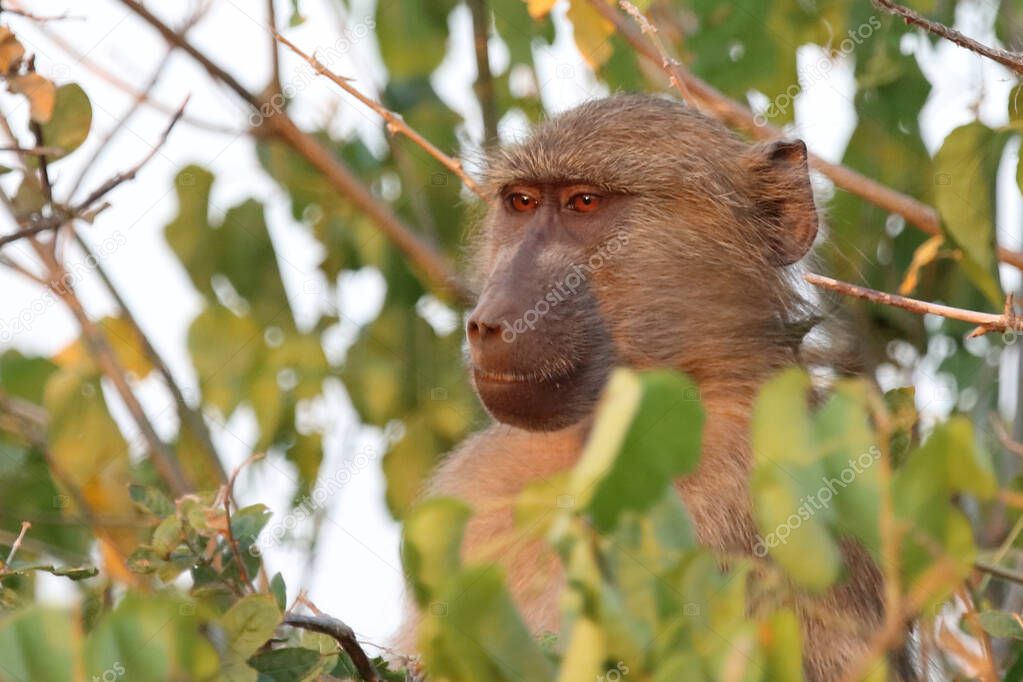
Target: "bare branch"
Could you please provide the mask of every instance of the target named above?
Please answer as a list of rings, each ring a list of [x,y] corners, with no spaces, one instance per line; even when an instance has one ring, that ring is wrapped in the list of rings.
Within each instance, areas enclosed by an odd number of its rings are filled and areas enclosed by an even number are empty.
[[[31,523],[27,521],[22,521],[20,531],[18,535],[12,544],[9,554],[4,562],[3,567],[5,569],[11,564],[18,550],[21,546],[27,532],[31,527]]]
[[[945,39],[961,47],[1002,65],[1018,74],[1023,76],[1023,54],[985,45],[944,24],[930,20],[911,9],[887,0],[873,0],[875,6],[889,13],[900,17],[908,24],[915,25],[930,33]]]
[[[14,233],[0,237],[0,248],[8,244],[21,239],[32,237],[44,232],[58,229],[73,219],[80,217],[111,191],[121,184],[134,179],[143,166],[151,160],[165,143],[171,131],[182,115],[189,99],[185,99],[155,145],[140,161],[131,168],[115,175],[93,191],[87,197],[70,208],[53,204],[54,214],[38,220],[26,227]],[[49,180],[44,161],[46,157],[39,157],[44,191],[49,187]],[[16,221],[21,219],[15,214]]]
[[[484,128],[484,141],[495,141],[498,137],[497,125],[498,121],[495,89],[490,66],[489,41],[490,13],[487,0],[469,0],[468,3],[472,18],[474,38],[474,50],[476,58],[477,77],[473,87],[481,108]]]
[[[277,28],[275,0],[267,0],[268,26],[268,31],[270,35],[270,45],[272,61],[272,72],[269,90],[271,96],[282,92],[280,49],[275,37],[278,33]]]
[[[802,276],[805,281],[815,286],[837,292],[844,295],[898,308],[919,314],[932,314],[977,325],[971,336],[976,336],[992,332],[1023,331],[1023,318],[1016,314],[1013,308],[1011,294],[1007,299],[1004,313],[999,315],[979,312],[927,302],[862,287],[814,273],[809,273]]]
[[[0,8],[0,13],[6,13],[19,16],[39,23],[69,20],[84,20],[85,16],[75,15],[71,15],[68,11],[58,15],[45,16],[33,14],[20,8],[20,3],[14,3],[13,6]]]
[[[0,248],[10,243],[26,238],[33,237],[39,234],[47,231],[56,229],[61,226],[64,222],[63,220],[53,220],[49,219],[40,222],[30,227],[22,229],[8,235],[0,236]]]
[[[249,464],[265,457],[265,453],[259,452],[253,454],[238,466],[232,473],[226,485],[224,493],[224,506],[227,526],[226,537],[238,567],[239,575],[244,587],[251,590],[251,581],[244,563],[238,544],[231,527],[231,502],[233,498],[233,491],[235,482],[242,469]]]
[[[14,153],[27,156],[37,156],[61,154],[64,150],[54,147],[34,147],[26,148],[10,146],[0,146],[0,152],[5,152]]]
[[[73,214],[78,215],[89,208],[111,191],[121,184],[134,179],[139,171],[156,155],[166,142],[172,130],[181,118],[190,98],[186,97],[167,125],[157,142],[141,160],[128,170],[120,172],[108,180],[91,193],[84,199],[76,204],[72,210]]]
[[[325,634],[334,638],[351,659],[361,677],[368,682],[378,682],[380,678],[368,656],[362,648],[355,635],[353,629],[340,620],[326,615],[307,616],[303,615],[287,615],[282,623],[286,625]]]
[[[642,32],[631,24],[626,17],[605,0],[588,0],[596,10],[615,25],[618,31],[640,55],[661,66],[688,102],[705,114],[761,140],[783,138],[783,132],[770,124],[758,125],[750,111],[693,74],[676,60],[671,58],[666,64],[655,46],[645,39]],[[934,208],[911,197],[894,190],[843,165],[831,163],[812,153],[808,156],[810,165],[833,181],[837,186],[889,212],[902,216],[907,222],[923,232],[933,235],[941,234],[940,217]],[[1023,253],[998,247],[998,258],[1023,271]]]
[[[91,170],[102,155],[108,150],[113,139],[126,128],[127,124],[138,111],[146,100],[158,82],[170,60],[173,51],[168,49],[148,81],[142,89],[133,99],[132,103],[116,123],[111,126],[90,157],[83,165],[68,193],[69,200],[74,197]]]
[[[323,75],[381,116],[385,121],[389,132],[405,136],[458,176],[466,187],[486,201],[491,200],[463,169],[461,162],[447,155],[412,128],[398,115],[388,109],[378,102],[367,96],[350,84],[350,79],[335,74],[325,66],[313,55],[309,55],[278,33],[276,39],[310,64],[318,74]]]
[[[282,111],[265,120],[269,132],[275,135],[291,147],[322,173],[335,189],[353,202],[408,259],[413,267],[440,292],[454,296],[462,301],[469,301],[470,295],[445,257],[402,222],[389,206],[374,196],[368,187],[331,153],[319,140],[303,131]],[[183,36],[168,26],[136,0],[119,0],[127,7],[160,33],[169,44],[182,50],[195,60],[215,79],[226,85],[244,101],[258,111],[264,103],[260,98],[249,92],[232,76],[197,49]]]
[[[973,568],[978,571],[985,573],[996,578],[1023,585],[1023,573],[994,564],[982,561],[973,561]]]

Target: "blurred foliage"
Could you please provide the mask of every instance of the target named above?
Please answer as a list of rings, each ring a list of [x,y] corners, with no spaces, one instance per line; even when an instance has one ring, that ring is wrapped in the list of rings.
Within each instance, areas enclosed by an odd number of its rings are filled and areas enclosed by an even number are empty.
[[[455,499],[416,502],[427,474],[483,417],[461,367],[461,314],[432,298],[401,255],[331,183],[287,144],[262,136],[255,143],[259,167],[287,197],[292,219],[321,250],[316,278],[296,284],[285,279],[274,226],[259,195],[220,207],[215,174],[197,164],[181,167],[173,184],[177,208],[163,235],[200,301],[186,344],[200,390],[187,400],[217,428],[241,412],[252,416],[258,432],[254,448],[294,464],[296,511],[323,480],[323,439],[331,425],[307,418],[330,383],[343,385],[360,421],[389,435],[381,458],[388,508],[405,526],[404,565],[424,619],[418,634],[423,670],[438,680],[802,680],[797,593],[823,591],[843,580],[840,543],[854,537],[876,560],[891,551],[894,600],[912,600],[925,621],[979,637],[947,604],[967,581],[982,629],[997,640],[1006,679],[1023,680],[1023,630],[1012,608],[1020,588],[970,573],[978,561],[1011,569],[1021,562],[1018,463],[990,431],[1006,337],[965,342],[968,326],[850,301],[848,331],[862,344],[861,373],[909,383],[924,370],[948,384],[946,420],[919,417],[916,406],[933,406],[933,388],[878,390],[869,380],[838,379],[828,397],[810,397],[811,377],[794,369],[766,384],[752,417],[754,514],[770,559],[730,557],[727,567],[700,547],[671,481],[697,467],[703,413],[690,380],[671,372],[616,372],[601,403],[592,435],[577,468],[529,487],[514,504],[517,524],[553,544],[565,570],[564,628],[537,640],[517,613],[499,568],[462,563],[459,545],[472,510]],[[282,576],[260,576],[264,543],[299,543],[262,504],[225,512],[225,495],[202,440],[181,408],[171,448],[202,493],[172,499],[136,436],[123,431],[91,342],[84,337],[49,357],[0,354],[0,679],[265,680],[357,679],[356,666],[331,638],[282,626],[287,594]],[[857,0],[646,0],[634,3],[658,23],[661,37],[696,74],[781,127],[793,125],[797,94],[846,61],[853,65],[855,125],[841,162],[879,182],[937,207],[942,233],[933,239],[858,197],[822,182],[829,235],[818,256],[828,272],[857,283],[977,310],[1000,310],[1004,294],[996,260],[997,169],[1023,132],[1023,85],[1010,92],[1005,125],[973,119],[950,131],[933,155],[925,147],[918,120],[932,90],[910,47],[935,40]],[[484,3],[510,62],[493,73],[494,107],[505,124],[546,115],[540,93],[561,87],[561,63],[545,83],[539,57],[555,41],[563,12],[581,59],[609,91],[665,91],[665,76],[640,59],[587,0],[473,0]],[[449,52],[457,1],[388,0],[368,18],[386,71],[380,100],[443,150],[473,152],[474,132],[436,88],[435,72]],[[313,134],[404,221],[453,259],[478,215],[454,176],[404,138],[377,145],[324,120]],[[90,137],[94,103],[77,83],[56,83],[35,71],[24,44],[7,28],[0,28],[0,73],[9,91],[25,98],[18,125],[32,124],[39,145],[60,149],[48,157],[51,174]],[[96,323],[135,388],[158,375],[134,326],[121,316]],[[376,318],[359,327],[341,307],[338,291],[353,274],[379,272],[387,288]],[[11,207],[26,221],[44,216],[48,202],[31,156],[18,175]],[[1018,3],[1002,0],[992,18],[995,34],[1009,48],[1023,49],[1023,14]],[[48,580],[74,580],[82,600],[70,611],[34,603]],[[915,0],[907,4],[941,22],[954,21],[955,0]],[[835,478],[845,483],[833,503],[808,513],[804,502]],[[4,341],[57,301],[43,296],[0,334]],[[309,295],[324,301],[311,321],[296,320],[294,302]],[[302,0],[289,0],[289,26],[305,23]],[[375,663],[386,679],[406,679],[378,658]],[[452,326],[423,311],[431,307],[456,320]],[[14,552],[23,520],[33,524]],[[1023,190],[1023,158],[1012,172]],[[880,659],[870,679],[885,678]],[[942,661],[949,672],[964,660]]]

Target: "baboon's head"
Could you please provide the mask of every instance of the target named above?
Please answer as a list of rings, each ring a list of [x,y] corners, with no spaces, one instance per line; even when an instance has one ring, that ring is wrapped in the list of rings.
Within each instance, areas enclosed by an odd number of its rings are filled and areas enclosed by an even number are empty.
[[[719,124],[672,100],[646,96],[620,96],[590,102],[539,125],[525,141],[495,150],[487,160],[486,188],[496,198],[484,221],[477,249],[479,300],[466,325],[473,384],[486,407],[497,420],[531,430],[554,430],[574,423],[590,413],[612,365],[676,367],[701,381],[748,381],[755,368],[787,351],[791,357],[795,297],[787,267],[808,253],[819,225],[807,170],[805,145],[800,141],[749,146]]]

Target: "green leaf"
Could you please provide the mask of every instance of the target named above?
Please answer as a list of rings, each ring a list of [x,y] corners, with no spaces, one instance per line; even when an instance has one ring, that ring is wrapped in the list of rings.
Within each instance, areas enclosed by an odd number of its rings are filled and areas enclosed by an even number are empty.
[[[7,569],[0,575],[0,579],[6,578],[15,575],[19,575],[23,576],[35,571],[42,571],[60,577],[66,577],[73,581],[83,580],[98,575],[98,569],[93,566],[63,567],[57,567],[51,564],[20,564],[15,562],[5,568]]]
[[[89,634],[85,644],[85,665],[88,679],[112,677],[150,682],[174,679],[206,679],[217,672],[219,665],[217,653],[199,630],[204,623],[194,604],[174,594],[128,593],[113,611],[103,615]]]
[[[1016,85],[1010,92],[1008,100],[1008,112],[1009,126],[1018,131],[1023,132],[1023,83]]]
[[[547,682],[554,679],[554,667],[523,624],[505,587],[503,574],[496,566],[467,568],[453,576],[426,615],[419,631],[419,641],[427,671],[437,676],[455,680],[475,680],[491,682]]]
[[[283,612],[286,608],[286,588],[285,581],[281,573],[277,572],[270,581],[270,592],[274,597],[279,610]]]
[[[465,526],[471,514],[469,507],[462,502],[451,498],[435,498],[426,501],[414,508],[405,519],[402,558],[406,573],[411,583],[414,595],[420,606],[425,606],[447,580],[457,571],[461,564],[460,549]]]
[[[375,31],[384,63],[392,78],[398,79],[413,76],[424,76],[430,73],[438,66],[445,54],[447,30],[447,17],[456,4],[453,0],[436,0],[428,3],[417,0],[395,0],[391,2],[379,5],[377,9]]]
[[[220,305],[205,309],[192,323],[188,333],[188,348],[202,385],[205,401],[219,409],[225,416],[229,416],[247,395],[247,387],[262,355],[262,330],[248,317],[239,317]]]
[[[840,572],[842,559],[837,545],[820,519],[814,517],[812,511],[803,501],[802,489],[781,466],[760,466],[755,470],[751,485],[754,503],[754,513],[762,538],[754,551],[759,557],[767,553],[798,583],[809,590],[821,592],[834,583]],[[806,557],[814,557],[811,562]]]
[[[594,427],[572,476],[571,490],[576,506],[587,511],[598,529],[607,530],[613,527],[624,510],[643,512],[653,506],[676,477],[694,470],[699,459],[703,422],[703,411],[698,399],[698,392],[691,380],[675,372],[663,370],[636,373],[628,370],[615,370],[597,407]]]
[[[764,643],[766,664],[764,680],[789,680],[793,682],[803,680],[802,637],[799,619],[791,609],[781,609],[771,616],[761,631],[761,638]]]
[[[175,515],[171,515],[162,520],[153,533],[153,537],[151,543],[154,551],[166,558],[184,539],[182,523],[179,517]]]
[[[574,682],[578,680],[600,680],[605,671],[603,665],[606,656],[607,638],[605,633],[596,622],[587,618],[579,618],[573,624],[557,678],[558,682]]]
[[[53,609],[33,606],[22,611],[7,616],[0,621],[0,658],[3,674],[17,680],[30,680],[34,682],[63,682],[74,679],[74,662],[78,657],[80,641],[76,636],[69,615]]]
[[[1002,611],[987,611],[977,615],[983,629],[989,634],[996,637],[1005,638],[1023,639],[1023,626],[1018,615]]]
[[[174,504],[162,491],[155,487],[151,486],[144,486],[132,483],[129,487],[129,493],[133,501],[140,507],[155,516],[162,519],[174,513],[175,509]]]
[[[47,123],[42,125],[42,135],[44,146],[53,146],[64,150],[63,154],[51,158],[60,158],[74,151],[86,140],[90,132],[93,112],[90,100],[82,88],[73,82],[59,87],[56,92],[55,102],[52,115]]]
[[[809,375],[797,369],[789,369],[773,378],[762,386],[753,410],[752,421],[752,446],[758,463],[777,463],[810,464],[816,461],[816,454],[813,447],[811,419],[807,407],[810,384]]]
[[[303,648],[290,647],[260,653],[250,658],[247,662],[260,673],[258,682],[301,682],[307,679],[312,672],[318,669],[321,663],[321,658],[318,652]]]
[[[271,638],[281,619],[281,613],[273,596],[268,594],[253,594],[242,598],[231,607],[220,619],[220,623],[224,630],[232,657],[244,660],[251,656]]]
[[[946,234],[963,252],[962,266],[971,279],[997,310],[1001,310],[1004,297],[998,277],[995,234],[995,180],[1005,138],[980,123],[972,123],[953,130],[946,138],[933,163],[936,206],[941,216]]]

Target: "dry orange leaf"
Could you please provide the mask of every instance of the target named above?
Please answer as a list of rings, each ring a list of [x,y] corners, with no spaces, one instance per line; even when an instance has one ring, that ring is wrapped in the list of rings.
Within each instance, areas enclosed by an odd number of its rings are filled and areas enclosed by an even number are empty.
[[[25,52],[24,48],[11,31],[5,27],[0,27],[0,73],[6,74],[23,56]]]
[[[527,3],[527,10],[530,16],[534,19],[541,19],[548,14],[556,3],[558,0],[525,0]]]
[[[27,73],[29,74],[9,76],[8,80],[11,91],[23,95],[29,100],[31,117],[34,122],[41,124],[47,123],[52,116],[54,108],[56,95],[56,87],[52,82],[36,73]]]
[[[932,237],[919,246],[915,251],[910,265],[899,288],[899,293],[904,296],[911,294],[918,285],[920,271],[927,265],[933,262],[938,256],[940,247],[944,244],[944,238],[941,234]]]

